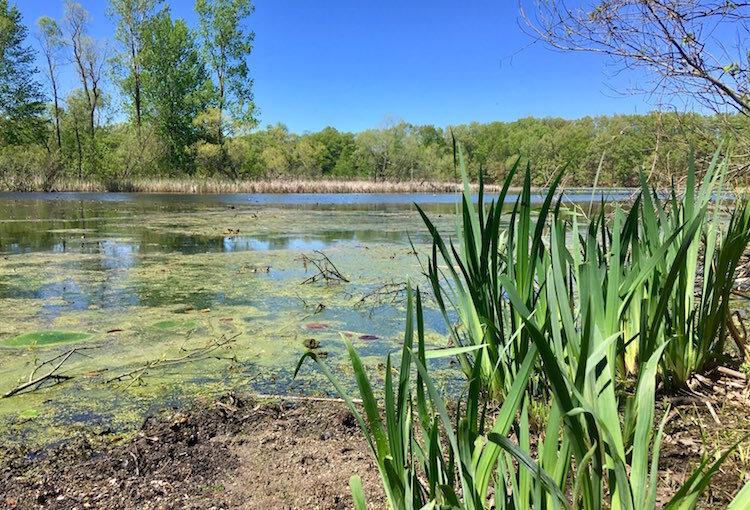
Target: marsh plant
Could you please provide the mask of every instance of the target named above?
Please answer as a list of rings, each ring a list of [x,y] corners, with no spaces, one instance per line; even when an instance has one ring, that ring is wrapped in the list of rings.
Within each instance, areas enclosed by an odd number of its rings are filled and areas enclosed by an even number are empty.
[[[298,363],[297,371],[307,357],[313,358],[347,404],[363,432],[377,465],[390,509],[448,508],[465,509],[564,509],[655,509],[658,477],[658,462],[665,420],[653,433],[657,368],[663,349],[657,351],[641,370],[635,397],[638,409],[631,429],[618,411],[622,398],[614,391],[606,391],[613,371],[607,353],[611,341],[596,333],[596,325],[582,329],[572,339],[581,347],[573,358],[562,357],[538,328],[528,321],[532,343],[499,410],[489,414],[481,383],[481,361],[486,345],[425,350],[422,304],[418,288],[415,300],[409,288],[404,344],[396,377],[388,355],[383,401],[378,402],[361,360],[349,340],[345,338],[364,412],[357,407],[336,377],[313,351],[307,352]],[[466,390],[458,401],[455,412],[451,412],[427,369],[431,358],[471,353],[477,358]],[[538,360],[550,383],[549,418],[537,441],[532,441],[529,424],[529,381]],[[699,497],[731,450],[712,462],[707,457],[666,505],[668,509],[694,509]],[[355,474],[350,481],[356,510],[367,509],[360,478]],[[730,510],[745,509],[750,502],[750,484],[731,503]],[[560,305],[553,296],[551,307]]]
[[[685,191],[680,197],[674,188],[663,198],[644,183],[630,210],[603,205],[593,217],[563,208],[557,195],[558,175],[538,210],[532,210],[528,168],[521,193],[508,213],[502,208],[517,166],[510,173],[497,200],[486,205],[480,176],[478,209],[474,208],[463,159],[458,153],[465,189],[456,216],[456,241],[446,241],[424,212],[419,210],[434,241],[427,272],[439,308],[449,326],[451,347],[425,351],[421,296],[408,290],[406,331],[396,386],[388,356],[383,403],[385,422],[362,363],[350,342],[346,341],[364,410],[363,416],[325,364],[311,351],[301,358],[312,357],[348,405],[366,435],[391,508],[524,508],[647,509],[656,507],[659,455],[669,409],[656,424],[656,386],[682,387],[694,373],[703,372],[722,360],[735,268],[750,239],[750,211],[745,200],[736,200],[728,224],[723,225],[719,212],[726,165],[715,156],[699,188],[695,185],[695,168],[691,163]],[[444,356],[456,357],[469,382],[451,414],[429,373],[429,359]],[[692,509],[733,447],[714,459],[707,456],[665,506],[669,509]],[[350,480],[356,508],[366,508],[361,483],[356,476]],[[730,509],[750,508],[749,485],[737,495]],[[532,414],[545,412],[544,424],[534,438],[531,432]],[[502,400],[499,411],[488,413],[488,404]]]
[[[664,197],[648,187],[644,177],[641,189],[628,211],[619,204],[601,204],[596,215],[563,207],[557,188],[564,169],[552,183],[540,207],[531,208],[530,170],[526,170],[524,186],[511,210],[501,207],[518,166],[513,167],[497,200],[485,205],[481,176],[476,210],[459,150],[464,186],[454,236],[448,243],[420,208],[420,213],[434,241],[427,272],[439,308],[451,332],[453,345],[487,345],[480,372],[484,386],[496,397],[507,392],[531,342],[531,323],[552,340],[556,321],[570,328],[591,313],[601,335],[611,339],[612,366],[620,377],[638,377],[639,364],[645,364],[657,350],[664,349],[659,362],[659,380],[671,388],[684,388],[693,374],[705,372],[722,361],[730,319],[730,298],[737,266],[750,241],[750,207],[745,199],[737,199],[727,224],[721,214],[724,178],[728,167],[717,152],[698,187],[694,164],[690,162],[685,190],[680,196],[674,186]],[[472,373],[474,360],[469,353],[458,358],[467,377]],[[570,304],[570,313],[550,308],[551,297]],[[741,337],[735,336],[741,354],[749,352]],[[556,296],[548,294],[555,283]]]

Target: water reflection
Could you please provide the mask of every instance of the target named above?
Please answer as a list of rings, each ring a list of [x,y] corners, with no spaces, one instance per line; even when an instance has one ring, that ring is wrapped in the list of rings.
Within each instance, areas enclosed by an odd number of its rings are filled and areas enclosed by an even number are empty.
[[[345,247],[356,249],[377,244],[400,246],[408,249],[410,239],[417,244],[429,242],[429,236],[412,206],[412,202],[422,202],[435,221],[447,221],[447,232],[452,230],[455,195],[222,195],[90,194],[70,193],[53,195],[34,193],[30,194],[0,194],[0,254],[5,256],[5,278],[0,279],[0,299],[16,298],[42,301],[43,305],[38,309],[42,319],[50,321],[67,313],[95,309],[125,309],[135,306],[154,307],[180,303],[200,310],[222,304],[247,304],[249,291],[239,298],[207,287],[200,280],[210,278],[211,267],[180,266],[188,275],[165,275],[164,284],[154,285],[152,279],[133,276],[133,270],[148,271],[156,263],[169,263],[170,257],[241,252],[287,251],[300,252]],[[26,254],[68,255],[50,257],[49,261],[27,260]],[[273,274],[267,278],[284,279],[289,275]],[[198,280],[186,286],[185,276]],[[248,203],[281,204],[285,205],[252,205]],[[29,278],[29,274],[43,274],[38,278]]]
[[[259,233],[226,234],[219,230],[213,235],[186,233],[186,226],[165,224],[154,227],[154,222],[168,214],[217,214],[228,211],[226,207],[202,203],[169,202],[162,204],[151,202],[126,202],[72,201],[16,198],[4,201],[0,198],[0,254],[16,254],[38,252],[97,254],[104,254],[114,246],[109,244],[114,241],[121,251],[128,245],[131,252],[139,254],[180,252],[184,254],[276,250],[321,250],[344,243],[408,242],[408,233],[402,224],[390,229],[391,214],[403,220],[403,214],[417,215],[407,206],[400,206],[398,215],[386,204],[368,206],[367,210],[344,210],[348,214],[336,228],[312,225],[312,230],[293,225],[288,230]],[[257,209],[235,208],[237,215],[248,214]],[[320,214],[328,209],[308,206],[307,210]],[[449,212],[452,207],[439,206],[434,212]],[[422,235],[412,221],[412,235]]]
[[[306,193],[274,193],[252,194],[241,193],[225,194],[208,194],[132,193],[80,193],[74,192],[46,193],[34,192],[32,193],[0,193],[0,201],[17,200],[48,202],[106,202],[118,204],[157,204],[175,207],[189,207],[193,205],[246,205],[251,204],[301,206],[376,206],[380,208],[391,206],[405,206],[409,208],[415,203],[422,205],[433,204],[454,204],[456,200],[456,193],[332,193],[328,194]],[[573,202],[588,202],[593,196],[595,201],[627,200],[633,196],[633,189],[599,189],[594,191],[582,189],[563,190],[565,200]],[[546,191],[540,190],[532,193],[532,202],[543,202]],[[506,197],[506,202],[514,203],[519,194],[510,192]],[[487,194],[487,201],[494,199],[498,195]],[[475,202],[478,197],[474,195]]]

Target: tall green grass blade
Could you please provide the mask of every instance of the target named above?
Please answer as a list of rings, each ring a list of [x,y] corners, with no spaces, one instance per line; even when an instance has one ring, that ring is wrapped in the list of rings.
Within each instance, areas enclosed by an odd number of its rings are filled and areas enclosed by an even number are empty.
[[[740,491],[735,497],[727,508],[727,510],[745,510],[750,508],[750,483],[746,483]]]
[[[355,510],[367,510],[366,500],[360,476],[355,475],[350,478],[349,484],[351,492],[353,497],[353,501]]]
[[[488,437],[490,441],[496,444],[509,453],[518,461],[520,466],[535,477],[537,482],[541,484],[549,494],[553,495],[554,508],[570,508],[568,503],[563,493],[546,471],[542,470],[535,460],[534,461],[528,453],[520,448],[506,437],[502,435],[494,433],[490,433]]]

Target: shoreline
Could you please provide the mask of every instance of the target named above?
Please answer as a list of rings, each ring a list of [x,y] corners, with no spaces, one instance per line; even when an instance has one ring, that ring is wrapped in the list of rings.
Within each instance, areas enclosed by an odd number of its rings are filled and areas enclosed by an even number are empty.
[[[98,508],[103,510],[200,508],[289,509],[316,508],[344,509],[353,507],[348,484],[350,475],[360,474],[371,508],[385,507],[385,499],[376,466],[358,424],[345,405],[335,399],[296,399],[277,396],[229,394],[217,399],[202,400],[181,408],[163,408],[145,419],[140,427],[130,434],[98,433],[82,430],[65,442],[38,450],[9,452],[0,462],[0,489],[7,509],[34,508],[47,509]],[[687,413],[693,418],[684,425],[668,418],[661,458],[668,474],[659,480],[657,501],[666,502],[685,481],[685,466],[698,465],[706,451],[725,450],[737,440],[737,434],[748,426],[748,414],[739,412],[747,403],[742,390],[728,389],[731,396],[719,410],[721,424],[715,422],[703,400],[696,397],[660,395],[657,402],[674,406],[671,415]],[[734,454],[712,480],[711,490],[699,500],[702,509],[723,509],[741,486],[748,460]],[[728,396],[717,393],[708,397],[715,402]],[[716,377],[715,384],[721,387],[728,379]],[[718,432],[730,430],[735,434],[719,436]]]
[[[359,180],[286,180],[258,181],[242,180],[234,181],[210,179],[139,179],[107,182],[70,180],[58,181],[51,185],[40,182],[33,181],[24,186],[0,186],[0,193],[137,193],[168,194],[449,194],[463,191],[463,184],[447,181],[392,181],[378,182]],[[601,186],[596,188],[581,186],[561,187],[564,192],[580,194],[600,191],[631,193],[639,188],[623,186],[609,187]],[[485,183],[484,190],[486,194],[498,194],[502,189],[502,184]],[[522,186],[511,186],[508,193],[521,193]],[[532,193],[546,192],[547,187],[531,187]],[[479,188],[478,183],[471,183],[470,187],[473,193],[477,193]]]

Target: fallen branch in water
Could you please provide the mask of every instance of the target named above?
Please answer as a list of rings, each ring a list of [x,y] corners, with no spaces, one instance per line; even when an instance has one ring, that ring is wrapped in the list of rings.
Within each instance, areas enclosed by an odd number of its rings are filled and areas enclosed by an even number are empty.
[[[301,282],[301,284],[307,284],[322,280],[328,284],[345,282],[349,284],[349,280],[345,277],[342,274],[328,257],[322,251],[314,250],[321,257],[315,258],[309,257],[306,255],[302,255],[302,262],[306,271],[309,264],[316,268],[318,272]]]
[[[76,347],[69,350],[34,367],[27,381],[20,384],[3,395],[2,398],[6,398],[10,397],[50,379],[54,379],[59,381],[71,379],[73,376],[64,375],[57,373],[68,359],[74,354],[79,353],[84,350],[98,348],[98,346],[90,347]],[[38,371],[44,366],[51,365],[57,362],[51,370],[45,374],[35,377]]]
[[[392,281],[381,284],[375,289],[363,295],[354,305],[356,307],[363,307],[369,303],[371,315],[373,309],[381,305],[393,305],[406,303],[407,297],[407,282],[400,282]],[[419,289],[419,292],[424,300],[429,295],[427,291]],[[411,290],[415,292],[416,288]]]
[[[356,306],[364,305],[368,301],[372,301],[375,306],[386,302],[392,304],[399,300],[405,300],[406,298],[407,282],[391,282],[382,284],[374,290],[363,295],[355,305]]]
[[[227,359],[222,356],[211,355],[214,351],[228,346],[236,340],[242,333],[238,333],[230,337],[222,336],[219,340],[210,342],[206,346],[188,351],[182,347],[181,350],[187,354],[173,358],[162,358],[150,361],[143,365],[105,381],[106,384],[122,381],[129,378],[130,380],[125,388],[127,388],[140,381],[151,369],[161,368],[213,358],[218,359]]]
[[[347,403],[344,399],[340,398],[328,397],[300,396],[273,394],[256,393],[247,395],[247,397],[256,400],[275,400],[290,401],[315,402]],[[356,404],[362,404],[362,399],[352,398],[351,401]]]

